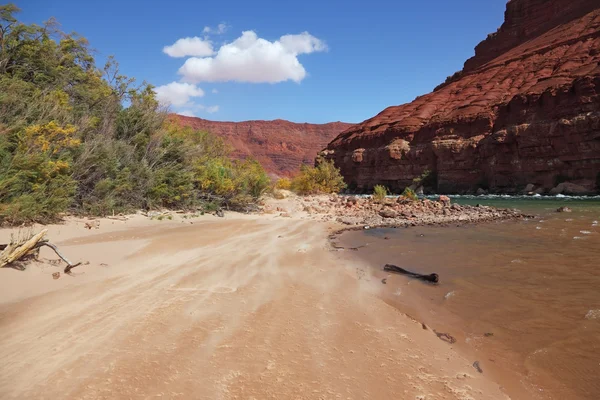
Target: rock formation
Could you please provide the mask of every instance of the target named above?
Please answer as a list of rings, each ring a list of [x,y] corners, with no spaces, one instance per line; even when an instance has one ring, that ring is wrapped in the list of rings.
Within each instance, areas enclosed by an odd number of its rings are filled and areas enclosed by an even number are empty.
[[[279,176],[288,176],[299,170],[301,164],[312,164],[317,154],[324,146],[341,132],[350,127],[351,124],[340,122],[321,124],[295,123],[283,120],[265,121],[223,122],[205,120],[200,118],[172,115],[171,117],[182,124],[196,129],[208,131],[222,137],[233,149],[232,155],[236,158],[241,159],[251,156],[259,161],[269,173]]]
[[[475,56],[466,61],[463,70],[450,77],[433,92],[404,105],[389,107],[376,116],[350,128],[333,140],[321,154],[325,157],[334,160],[351,188],[357,191],[370,190],[375,184],[383,184],[396,191],[401,190],[426,171],[431,171],[431,190],[454,193],[475,192],[478,188],[509,193],[521,191],[529,184],[545,192],[565,181],[589,191],[598,191],[600,183],[600,0],[510,0],[507,5],[503,26],[476,47]]]

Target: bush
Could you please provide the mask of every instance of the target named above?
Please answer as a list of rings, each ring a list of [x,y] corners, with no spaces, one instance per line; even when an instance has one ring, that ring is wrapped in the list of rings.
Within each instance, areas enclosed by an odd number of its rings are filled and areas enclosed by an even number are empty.
[[[420,176],[413,179],[413,184],[417,187],[422,186],[431,188],[435,188],[437,185],[437,176],[435,173],[428,169],[426,169]]]
[[[232,161],[229,157],[229,149],[222,139],[209,133],[182,127],[169,121],[166,112],[159,105],[152,86],[145,83],[133,86],[134,80],[120,74],[118,65],[111,56],[103,69],[96,67],[87,42],[84,38],[59,32],[52,26],[23,25],[12,15],[19,11],[15,5],[0,5],[0,26],[3,31],[0,68],[0,223],[47,222],[54,220],[62,213],[68,210],[98,215],[152,208],[193,208],[201,206],[206,210],[218,209],[223,206],[246,209],[268,189],[271,183],[262,166],[254,160]]]
[[[388,194],[388,191],[386,187],[382,185],[377,185],[374,187],[373,198],[374,200],[378,202],[383,202]]]
[[[401,196],[410,200],[414,201],[418,200],[418,197],[412,188],[406,187],[403,192]]]
[[[332,161],[324,160],[314,167],[303,165],[299,174],[292,180],[291,185],[292,190],[300,195],[323,193],[336,193],[347,187],[340,173],[339,169],[336,169]]]
[[[278,179],[276,183],[275,184],[275,189],[288,190],[292,189],[291,188],[292,183],[290,179],[285,177]]]

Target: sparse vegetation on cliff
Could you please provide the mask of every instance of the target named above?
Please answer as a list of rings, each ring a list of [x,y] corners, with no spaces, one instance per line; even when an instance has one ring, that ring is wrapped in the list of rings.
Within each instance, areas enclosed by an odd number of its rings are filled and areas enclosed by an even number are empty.
[[[52,20],[42,26],[21,24],[15,17],[19,8],[11,4],[0,6],[0,23],[2,30],[2,42],[0,46],[0,223],[45,222],[54,220],[62,213],[68,211],[98,215],[161,207],[174,208],[200,207],[204,204],[242,208],[256,200],[270,185],[267,174],[255,160],[236,162],[230,160],[227,147],[221,139],[210,134],[168,123],[165,112],[158,104],[151,85],[144,83],[136,85],[133,79],[120,74],[117,62],[110,57],[102,70],[96,66],[86,39],[77,35],[60,32]]]

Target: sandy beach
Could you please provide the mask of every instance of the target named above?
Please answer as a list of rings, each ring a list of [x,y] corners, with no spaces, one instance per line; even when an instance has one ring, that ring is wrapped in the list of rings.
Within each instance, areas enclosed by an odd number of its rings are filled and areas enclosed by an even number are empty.
[[[0,397],[7,399],[38,398],[66,399],[131,398],[264,399],[268,398],[341,399],[508,399],[488,375],[478,373],[467,358],[416,321],[396,310],[377,297],[382,283],[355,276],[360,265],[341,265],[326,237],[340,225],[314,220],[302,212],[291,210],[287,219],[277,214],[249,215],[229,213],[223,218],[207,215],[191,219],[155,220],[139,215],[124,221],[101,219],[99,229],[85,229],[83,219],[71,219],[63,224],[49,226],[48,238],[73,260],[90,262],[55,280],[51,274],[65,268],[44,263],[31,263],[24,272],[8,268],[0,269],[0,356],[3,360],[0,377]],[[0,242],[5,242],[14,230],[0,230]],[[43,248],[40,258],[57,259],[53,253]]]

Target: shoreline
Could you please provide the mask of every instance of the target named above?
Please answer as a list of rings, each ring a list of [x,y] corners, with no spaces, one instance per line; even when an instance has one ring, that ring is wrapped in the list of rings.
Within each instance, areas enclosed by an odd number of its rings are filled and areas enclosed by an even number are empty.
[[[559,270],[552,274],[548,263],[536,268],[541,261],[549,259],[536,256],[537,246],[524,251],[530,245],[555,245],[564,250],[576,245],[569,255],[583,244],[576,235],[585,233],[590,241],[597,238],[593,229],[579,233],[585,224],[593,223],[597,227],[597,213],[579,205],[574,205],[573,214],[556,214],[553,208],[540,209],[533,220],[505,224],[502,220],[502,229],[496,229],[494,224],[475,224],[476,229],[469,228],[472,224],[451,229],[437,225],[415,227],[412,233],[394,226],[378,227],[385,230],[369,233],[358,227],[342,229],[329,236],[330,241],[335,248],[354,251],[340,251],[342,259],[357,259],[366,264],[368,269],[364,274],[374,276],[373,282],[381,287],[381,297],[385,302],[436,330],[449,333],[457,339],[456,348],[464,354],[484,359],[483,370],[504,387],[511,398],[578,398],[596,387],[593,383],[575,390],[578,377],[558,375],[561,367],[569,371],[577,367],[579,358],[563,355],[564,366],[546,368],[539,360],[540,354],[556,352],[562,342],[577,343],[575,337],[552,334],[535,344],[535,337],[542,334],[541,327],[568,335],[574,330],[585,330],[585,310],[595,307],[595,302],[589,302],[590,292],[578,305],[585,308],[573,317],[568,308],[558,311],[558,302],[539,303],[541,308],[536,310],[534,301],[547,300],[547,297],[523,296],[529,285],[534,285],[537,294],[546,291],[548,297],[557,289],[557,281],[563,276]],[[425,274],[433,272],[440,273],[441,290],[406,277],[381,271],[381,267],[388,262]],[[514,286],[514,279],[518,279],[519,269],[530,265],[532,277],[522,286]],[[541,319],[539,310],[552,308],[557,315],[567,314],[568,319]],[[494,256],[465,258],[487,250],[507,254]],[[516,297],[498,297],[504,284]],[[531,320],[522,324],[509,322],[512,315],[518,321],[526,315],[532,315]],[[588,341],[596,326],[591,322],[588,333],[582,333]],[[439,254],[425,254],[438,244]],[[505,240],[506,234],[514,238],[502,245],[496,240]],[[566,297],[564,301],[572,308],[573,297]],[[480,318],[481,314],[492,313],[497,315]],[[471,244],[455,251],[465,241]],[[517,309],[513,307],[514,301],[523,304]],[[495,299],[502,299],[502,305],[495,305]],[[579,349],[571,350],[581,358]],[[512,341],[526,340],[513,346]],[[526,235],[532,240],[518,240]],[[499,274],[509,274],[504,281]],[[531,280],[542,279],[537,285]],[[569,285],[565,290],[577,290]],[[565,265],[566,259],[556,265]],[[509,320],[502,320],[503,316],[509,316]],[[587,383],[592,378],[587,374]]]
[[[60,267],[31,265],[25,272],[2,268],[0,308],[0,354],[4,361],[0,383],[3,398],[35,397],[42,394],[56,398],[123,397],[140,398],[162,393],[168,397],[205,396],[211,398],[298,396],[309,399],[322,397],[387,398],[401,393],[408,398],[458,398],[508,399],[488,374],[478,374],[468,359],[377,296],[370,285],[338,265],[338,258],[329,248],[328,233],[342,226],[334,222],[314,221],[308,213],[289,209],[290,219],[273,214],[259,215],[226,214],[224,218],[205,216],[190,220],[154,221],[138,216],[125,221],[101,220],[99,229],[84,229],[82,221],[49,226],[49,239],[74,260],[87,259],[91,264],[75,268],[72,275],[53,280],[50,273]],[[0,239],[5,239],[10,232],[3,228]],[[42,250],[41,258],[53,258]]]

